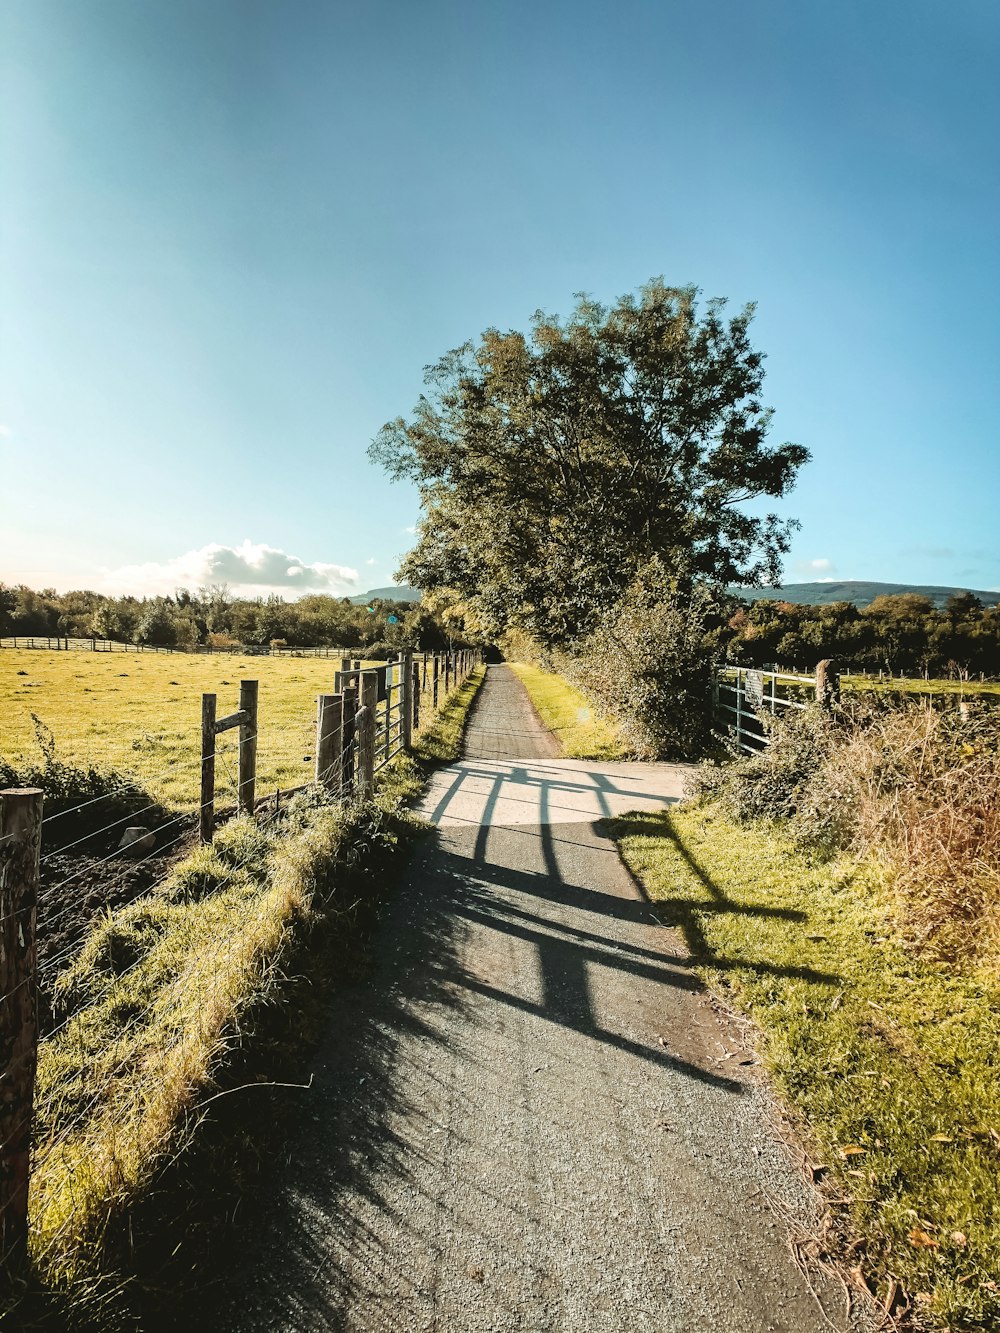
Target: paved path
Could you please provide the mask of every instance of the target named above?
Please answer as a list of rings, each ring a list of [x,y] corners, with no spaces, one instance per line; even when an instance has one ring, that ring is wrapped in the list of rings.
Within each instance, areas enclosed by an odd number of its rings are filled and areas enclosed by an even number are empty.
[[[697,982],[680,938],[659,926],[597,822],[610,811],[662,804],[680,795],[683,772],[668,765],[596,765],[558,759],[513,672],[492,666],[468,730],[465,760],[439,773],[420,807],[439,827],[419,852],[379,934],[375,973],[338,1006],[339,1022],[318,1056],[314,1088],[301,1102],[311,1108],[265,1251],[231,1316],[231,1329],[350,1330],[354,1333],[504,1333],[525,1330],[567,1333],[816,1333],[843,1328],[842,1305],[815,1274],[809,1282],[792,1260],[788,1238],[813,1226],[815,1204],[780,1142],[757,1070]],[[813,1286],[822,1294],[832,1324],[822,1315]]]

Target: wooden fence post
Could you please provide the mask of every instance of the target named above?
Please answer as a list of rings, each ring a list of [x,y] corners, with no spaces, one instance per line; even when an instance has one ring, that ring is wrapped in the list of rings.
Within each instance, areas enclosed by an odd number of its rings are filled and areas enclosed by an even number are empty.
[[[216,738],[215,726],[217,699],[215,693],[202,693],[202,750],[200,816],[200,839],[202,843],[212,842],[214,819],[215,766]]]
[[[386,691],[385,706],[383,762],[388,763],[391,750],[391,735],[393,691],[394,663],[390,658],[386,664]]]
[[[341,776],[343,795],[350,797],[353,793],[355,782],[355,768],[354,745],[357,727],[358,688],[356,684],[345,685],[342,692],[343,704]]]
[[[255,807],[255,791],[258,723],[258,680],[240,680],[239,710],[247,713],[247,720],[239,725],[238,802],[240,811],[252,815]]]
[[[421,689],[421,669],[419,663],[414,662],[412,667],[413,675],[412,691],[411,736],[411,743],[413,734],[419,727],[420,723]]]
[[[817,663],[816,674],[816,699],[822,708],[831,708],[840,700],[840,678],[838,670],[834,660],[826,659]]]
[[[437,711],[439,699],[439,683],[440,661],[439,655],[435,654],[433,658],[432,683],[432,701],[433,709]]]
[[[744,681],[742,668],[737,667],[736,672],[736,722],[735,726],[736,732],[737,744],[739,744],[742,736],[742,718],[744,694]]]
[[[29,1168],[38,1035],[36,943],[37,902],[43,798],[41,789],[25,788],[0,791],[0,1053],[5,1065],[0,1076],[0,1266],[16,1269],[25,1264],[27,1252]]]
[[[416,702],[417,694],[414,687],[417,679],[412,650],[404,650],[402,655],[401,672],[401,744],[405,751],[409,751],[412,743],[412,734],[415,723]]]
[[[375,672],[366,672],[362,675],[361,682],[359,721],[359,786],[363,797],[370,797],[374,788],[374,774],[378,680]]]
[[[332,792],[339,793],[342,782],[343,756],[343,730],[344,700],[341,694],[326,694],[318,696],[315,772],[316,781]]]

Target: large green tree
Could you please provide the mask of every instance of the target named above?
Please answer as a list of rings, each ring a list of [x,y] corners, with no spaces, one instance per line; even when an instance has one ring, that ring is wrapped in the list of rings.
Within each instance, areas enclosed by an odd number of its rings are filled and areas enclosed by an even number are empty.
[[[761,401],[763,358],[748,340],[752,306],[727,319],[724,300],[710,301],[699,315],[695,288],[671,288],[656,280],[607,308],[582,295],[567,322],[538,312],[528,334],[491,329],[426,369],[424,394],[411,417],[386,423],[373,443],[371,453],[392,475],[416,481],[424,510],[416,544],[399,573],[421,589],[454,588],[491,631],[520,626],[548,645],[569,643],[592,631],[652,557],[688,581],[753,584],[778,575],[791,524],[759,511],[758,497],[784,495],[809,453],[798,444],[766,445],[771,414]]]

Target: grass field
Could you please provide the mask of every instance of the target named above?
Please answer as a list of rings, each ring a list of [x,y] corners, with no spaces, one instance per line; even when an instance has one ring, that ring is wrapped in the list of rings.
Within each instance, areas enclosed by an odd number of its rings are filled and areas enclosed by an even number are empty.
[[[168,806],[190,809],[197,805],[200,764],[201,693],[216,692],[220,717],[237,709],[240,678],[259,679],[258,794],[293,786],[311,779],[317,694],[332,690],[336,660],[229,656],[89,654],[39,650],[8,650],[0,653],[0,757],[39,757],[32,713],[53,732],[58,759],[115,768],[131,775]],[[232,730],[218,739],[217,792],[223,802],[235,784],[237,732]]]
[[[853,691],[871,690],[876,692],[921,695],[956,695],[968,698],[982,697],[1000,699],[1000,681],[965,681],[941,678],[937,679],[887,677],[881,680],[875,677],[846,675],[842,677],[842,688]]]

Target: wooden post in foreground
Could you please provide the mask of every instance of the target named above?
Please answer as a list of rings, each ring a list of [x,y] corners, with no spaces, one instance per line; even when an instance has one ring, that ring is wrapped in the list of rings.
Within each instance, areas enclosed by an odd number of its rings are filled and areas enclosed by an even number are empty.
[[[387,662],[385,669],[386,673],[384,733],[383,763],[388,763],[391,751],[393,691],[393,686],[395,670],[395,664],[390,658]]]
[[[825,659],[817,664],[816,673],[816,699],[821,707],[829,708],[835,705],[840,700],[840,677],[835,662],[829,659]]]
[[[258,682],[254,680],[240,680],[239,710],[247,715],[245,721],[239,724],[238,803],[240,811],[252,815],[255,807],[255,791],[257,748],[258,706]]]
[[[412,650],[404,650],[401,661],[400,698],[401,733],[401,744],[404,751],[408,751],[411,747],[416,708],[417,693],[415,687],[417,677]]]
[[[354,684],[345,686],[342,693],[343,705],[341,778],[342,782],[342,794],[349,798],[353,793],[355,782],[355,755],[354,746],[357,724],[358,689]]]
[[[327,694],[318,696],[315,772],[316,781],[334,793],[339,793],[342,781],[343,755],[343,724],[344,700],[341,694]]]
[[[43,797],[41,789],[23,788],[0,791],[0,1055],[5,1065],[0,1070],[0,1267],[14,1270],[23,1266],[27,1256],[29,1171],[34,1089],[38,1039],[36,945],[37,902]]]
[[[214,818],[215,766],[216,736],[215,728],[217,696],[213,693],[202,693],[202,749],[200,815],[200,839],[202,843],[208,843],[212,841]]]
[[[432,685],[432,702],[435,713],[438,709],[439,697],[439,681],[440,659],[436,653],[433,658]]]

